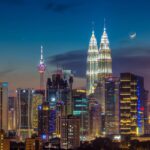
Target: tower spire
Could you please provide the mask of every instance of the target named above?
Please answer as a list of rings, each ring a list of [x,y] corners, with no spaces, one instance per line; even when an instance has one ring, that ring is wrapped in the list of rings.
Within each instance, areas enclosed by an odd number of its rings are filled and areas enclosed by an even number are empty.
[[[43,46],[41,44],[41,60],[43,60]]]
[[[109,41],[106,30],[105,17],[104,20],[104,28],[103,33],[101,39],[100,46],[100,50],[103,49],[109,49]]]
[[[106,21],[104,17],[104,31],[106,31]]]
[[[94,28],[95,24],[93,20],[92,22],[92,34],[94,34]]]
[[[40,64],[44,64],[43,53],[43,46],[41,44],[41,51],[40,60]]]
[[[41,90],[44,89],[44,75],[46,68],[46,66],[44,62],[43,53],[43,47],[41,44],[41,49],[40,60],[40,64],[38,66],[38,71],[40,74],[40,88]]]

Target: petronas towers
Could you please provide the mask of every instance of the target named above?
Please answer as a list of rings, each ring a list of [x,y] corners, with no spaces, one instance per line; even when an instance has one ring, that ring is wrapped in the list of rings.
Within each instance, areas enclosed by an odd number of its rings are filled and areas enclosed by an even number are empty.
[[[111,50],[110,50],[108,37],[106,32],[106,28],[104,26],[104,30],[101,38],[99,50],[98,48],[97,41],[95,36],[94,31],[92,31],[92,35],[90,39],[88,52],[87,61],[87,74],[86,72],[87,78],[87,95],[94,93],[94,89],[97,82],[102,80],[104,79],[112,76],[112,65]]]

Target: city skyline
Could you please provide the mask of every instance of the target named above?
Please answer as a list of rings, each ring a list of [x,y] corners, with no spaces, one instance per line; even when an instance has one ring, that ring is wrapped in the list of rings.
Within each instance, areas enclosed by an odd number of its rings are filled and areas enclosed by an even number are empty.
[[[83,83],[79,86],[85,85],[85,80],[80,77],[85,78],[86,68],[86,56],[89,42],[92,30],[94,24],[95,35],[99,46],[104,24],[104,18],[106,18],[106,26],[109,37],[113,60],[113,73],[118,77],[120,72],[132,72],[144,76],[146,84],[146,89],[150,90],[150,86],[148,85],[150,72],[149,71],[149,34],[149,9],[148,7],[150,2],[141,0],[137,2],[123,1],[121,2],[117,0],[113,3],[109,0],[100,2],[96,0],[92,2],[88,0],[76,1],[61,0],[56,2],[51,0],[49,1],[46,0],[42,1],[40,0],[31,2],[27,0],[0,0],[0,17],[2,21],[0,31],[1,36],[0,39],[1,58],[0,63],[0,71],[1,81],[8,81],[11,88],[22,87],[39,87],[39,75],[37,71],[37,67],[40,57],[40,45],[43,45],[44,49],[44,56],[47,62],[47,70],[48,68],[47,76],[50,74],[48,73],[59,65],[66,69],[70,69],[74,72],[75,76],[79,76]],[[129,35],[133,33],[137,33],[136,39],[130,39]],[[81,68],[77,67],[81,65]]]

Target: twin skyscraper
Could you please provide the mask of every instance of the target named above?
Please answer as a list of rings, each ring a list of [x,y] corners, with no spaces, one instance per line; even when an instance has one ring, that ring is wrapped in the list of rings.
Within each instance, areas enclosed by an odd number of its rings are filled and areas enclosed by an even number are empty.
[[[112,76],[112,65],[111,50],[110,50],[108,37],[106,32],[106,28],[104,25],[104,28],[100,43],[100,47],[98,49],[97,41],[95,35],[94,30],[92,31],[92,35],[90,39],[88,52],[87,61],[87,74],[86,72],[87,78],[87,96],[93,93],[94,93],[95,84],[100,81],[104,79]]]

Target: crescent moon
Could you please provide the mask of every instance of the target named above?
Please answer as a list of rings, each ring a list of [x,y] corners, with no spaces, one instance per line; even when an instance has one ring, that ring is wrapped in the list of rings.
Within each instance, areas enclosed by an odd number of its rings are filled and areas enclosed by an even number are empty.
[[[136,37],[136,33],[131,34],[129,35],[130,39],[135,39]]]

